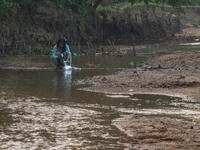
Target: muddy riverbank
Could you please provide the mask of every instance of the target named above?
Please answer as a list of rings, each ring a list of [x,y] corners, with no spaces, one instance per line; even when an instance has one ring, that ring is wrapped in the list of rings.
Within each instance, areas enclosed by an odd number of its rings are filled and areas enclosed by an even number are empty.
[[[116,74],[104,76],[96,76],[91,78],[87,78],[75,82],[76,85],[83,84],[92,84],[92,86],[80,89],[82,90],[115,94],[121,93],[132,94],[144,93],[145,94],[157,94],[174,96],[181,97],[185,101],[193,102],[197,104],[200,102],[200,80],[199,76],[200,72],[200,51],[192,51],[190,52],[186,52],[156,56],[152,56],[146,63],[142,64],[140,68],[134,69],[125,69],[116,73]],[[199,129],[199,124],[193,125],[195,123],[174,120],[169,118],[145,117],[128,116],[114,123],[119,128],[129,136],[121,138],[120,142],[124,144],[129,144],[130,149],[193,149],[198,149],[200,145],[199,136],[200,136]],[[194,104],[193,107],[191,109],[195,108]]]
[[[148,93],[157,93],[169,95],[174,95],[182,97],[189,100],[189,98],[198,101],[200,97],[199,95],[200,91],[200,80],[199,76],[200,70],[200,52],[196,51],[191,52],[185,52],[181,53],[171,54],[160,56],[155,56],[149,59],[149,61],[141,65],[141,68],[133,69],[125,69],[116,73],[116,74],[105,76],[97,76],[77,81],[73,84],[92,84],[93,86],[81,89],[84,90],[98,92],[104,92],[108,93],[113,92],[122,93],[126,92],[127,93],[137,93],[141,92]]]
[[[127,137],[121,137],[120,142],[130,147],[126,149],[133,150],[149,150],[147,149],[156,150],[154,149],[159,150],[163,149],[168,150],[175,150],[180,149],[195,150],[199,149],[200,145],[200,124],[193,123],[184,121],[167,118],[165,118],[146,116],[130,115],[130,116],[119,119],[114,121],[114,124],[128,135]]]

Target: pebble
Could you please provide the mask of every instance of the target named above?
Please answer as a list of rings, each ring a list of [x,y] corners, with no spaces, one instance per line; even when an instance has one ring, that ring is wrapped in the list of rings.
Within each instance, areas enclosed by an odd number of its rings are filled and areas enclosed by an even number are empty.
[[[150,101],[148,100],[144,101],[147,103],[150,103]]]
[[[131,89],[130,88],[129,92],[133,92],[135,90]]]

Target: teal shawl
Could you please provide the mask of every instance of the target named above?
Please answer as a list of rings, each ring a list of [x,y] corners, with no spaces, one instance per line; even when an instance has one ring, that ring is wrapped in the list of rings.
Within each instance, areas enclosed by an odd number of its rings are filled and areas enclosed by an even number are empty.
[[[57,66],[57,57],[59,56],[56,56],[57,50],[57,45],[55,45],[53,49],[53,51],[52,58],[55,65]],[[72,62],[72,58],[70,50],[68,45],[66,43],[66,51],[69,55],[70,61],[69,59],[69,64],[71,67]]]

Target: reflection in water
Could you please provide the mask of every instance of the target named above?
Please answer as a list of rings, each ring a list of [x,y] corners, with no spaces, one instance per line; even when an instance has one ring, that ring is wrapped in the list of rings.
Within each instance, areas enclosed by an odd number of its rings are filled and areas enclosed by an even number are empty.
[[[0,70],[0,149],[65,149],[69,150],[76,149],[109,149],[113,150],[120,149],[125,149],[117,143],[120,136],[125,136],[117,129],[112,124],[112,120],[128,114],[133,114],[158,115],[174,117],[183,117],[200,121],[199,114],[200,116],[199,106],[194,103],[188,103],[184,102],[180,99],[165,96],[155,95],[109,95],[105,96],[104,94],[80,91],[76,90],[77,87],[72,87],[72,75],[74,80],[82,78],[89,77],[96,75],[104,75],[113,73],[116,71],[110,68],[131,68],[130,63],[132,60],[132,52],[120,58],[114,56],[92,57],[75,57],[74,66],[83,67],[85,63],[91,63],[100,64],[100,68],[109,68],[109,70],[103,69],[93,70],[95,69],[77,71],[63,70],[59,71],[49,70],[34,70],[30,71],[14,70]],[[154,49],[145,49],[138,51],[138,63],[146,60],[148,55],[161,53],[175,51],[169,47],[168,49],[164,48]],[[40,65],[44,58],[40,60],[36,60]],[[157,103],[158,98],[162,100]],[[47,65],[50,61],[47,58]],[[188,50],[187,46],[184,50]]]
[[[60,98],[60,96],[64,97],[64,95],[67,95],[67,98],[70,98],[71,92],[71,87],[72,77],[71,75],[72,71],[70,70],[60,70],[62,71],[58,71],[56,72],[56,76],[53,77],[53,90],[54,94],[58,95]]]

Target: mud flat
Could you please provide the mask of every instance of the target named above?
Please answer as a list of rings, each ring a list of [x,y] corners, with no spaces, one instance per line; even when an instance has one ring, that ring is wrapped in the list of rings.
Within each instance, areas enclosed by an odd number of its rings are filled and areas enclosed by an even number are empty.
[[[92,84],[91,87],[82,88],[82,90],[97,92],[112,93],[129,93],[136,94],[140,93],[151,94],[158,94],[182,97],[185,100],[199,102],[200,100],[200,52],[196,51],[187,52],[172,54],[165,55],[152,57],[149,61],[141,65],[141,68],[133,69],[125,69],[116,73],[116,74],[104,76],[95,76],[91,78],[88,78],[74,82],[75,85],[84,84]]]
[[[124,131],[127,135],[127,137],[121,137],[120,139],[120,143],[127,145],[127,149],[132,150],[155,150],[153,149],[160,150],[178,150],[176,149],[198,150],[200,147],[200,124],[193,123],[184,121],[167,118],[154,117],[150,116],[146,116],[130,115],[130,116],[122,118],[119,119],[114,121],[114,125],[116,125],[120,130]]]
[[[200,52],[196,51],[186,52],[152,57],[149,61],[144,64],[142,64],[141,68],[135,69],[125,69],[120,71],[113,75],[103,76],[96,76],[91,78],[87,78],[79,81],[76,81],[75,84],[92,84],[91,87],[82,88],[82,90],[97,92],[112,93],[122,93],[136,94],[140,93],[149,94],[157,94],[175,96],[181,97],[185,101],[200,103]],[[200,125],[189,122],[182,121],[178,121],[173,119],[167,118],[151,117],[133,116],[131,115],[115,122],[114,124],[120,129],[126,133],[128,137],[122,137],[120,141],[122,143],[128,143],[130,149],[200,149]]]

